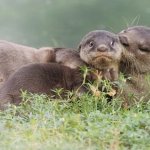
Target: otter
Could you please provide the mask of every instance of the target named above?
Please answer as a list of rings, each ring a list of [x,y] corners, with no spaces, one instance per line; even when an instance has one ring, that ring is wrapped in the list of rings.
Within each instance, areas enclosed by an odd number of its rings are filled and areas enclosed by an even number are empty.
[[[65,90],[76,90],[79,88],[78,93],[79,91],[79,94],[85,91],[85,87],[79,87],[81,86],[83,81],[83,77],[80,70],[78,69],[72,69],[66,66],[61,65],[57,63],[37,63],[33,64],[30,64],[23,67],[18,70],[8,78],[8,80],[4,83],[0,89],[0,109],[5,109],[5,107],[8,103],[12,103],[18,105],[21,101],[21,91],[19,90],[27,90],[28,92],[35,93],[39,93],[37,94],[43,93],[48,95],[51,96],[55,94],[57,94],[52,91],[53,90],[57,88],[62,88]]]
[[[53,48],[49,47],[49,50],[43,49],[38,50],[38,49],[13,43],[6,41],[1,40],[0,43],[0,79],[0,84],[1,84],[8,79],[9,76],[15,71],[20,68],[24,65],[32,63],[38,63],[38,62],[42,63],[49,62],[53,62],[54,58]]]
[[[0,85],[1,86],[4,81],[6,81],[11,74],[23,66],[27,64],[38,63],[43,63],[56,62],[63,65],[67,66],[71,68],[77,68],[77,67],[85,65],[85,63],[81,60],[79,55],[74,49],[68,48],[61,48],[47,47],[43,47],[38,49],[21,45],[14,43],[13,43],[6,41],[0,41]]]
[[[143,26],[133,26],[135,27],[130,27],[124,30],[119,33],[118,34],[121,44],[124,46],[125,50],[123,54],[123,58],[121,59],[121,63],[120,70],[126,74],[142,74],[146,73],[150,71],[150,33],[150,28]]]
[[[120,61],[122,55],[123,47],[121,44],[117,35],[113,33],[103,30],[94,30],[96,31],[92,31],[85,35],[81,41],[78,48],[80,55],[81,59],[85,61],[87,64],[91,65],[96,68],[103,71],[104,77],[109,79],[112,81],[119,79],[118,78],[118,72]]]
[[[53,50],[50,50],[53,48],[49,47],[51,48],[47,47],[43,47],[39,49],[41,50],[45,50],[53,51],[54,60],[53,61],[57,63],[61,64],[65,66],[67,66],[73,69],[79,68],[79,67],[87,65],[80,57],[80,56],[77,50],[69,48],[60,48],[54,47]]]
[[[129,104],[133,102],[134,100],[138,101],[142,100],[141,99],[145,101],[149,100],[150,96],[150,91],[149,93],[150,85],[150,81],[148,76],[150,75],[150,29],[149,27],[141,26],[134,26],[123,30],[119,33],[118,32],[118,36],[122,45],[124,46],[124,49],[121,61],[120,62],[120,66],[119,70],[124,74],[127,79],[122,90],[122,94],[124,95],[126,103]]]

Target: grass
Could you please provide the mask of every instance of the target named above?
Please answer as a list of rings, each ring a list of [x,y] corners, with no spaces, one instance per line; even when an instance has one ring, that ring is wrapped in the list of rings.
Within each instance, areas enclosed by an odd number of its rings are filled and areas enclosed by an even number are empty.
[[[118,99],[113,99],[113,101],[108,103],[104,95],[97,97],[85,94],[78,99],[72,96],[72,102],[67,102],[67,99],[63,101],[61,100],[50,101],[48,97],[44,95],[30,95],[24,95],[24,102],[19,106],[11,106],[5,111],[0,113],[0,150],[69,150],[99,150],[97,149],[112,150],[128,149],[137,150],[146,150],[150,149],[150,102],[146,103],[140,102],[128,109],[121,107],[122,101]],[[31,103],[27,103],[28,100]]]

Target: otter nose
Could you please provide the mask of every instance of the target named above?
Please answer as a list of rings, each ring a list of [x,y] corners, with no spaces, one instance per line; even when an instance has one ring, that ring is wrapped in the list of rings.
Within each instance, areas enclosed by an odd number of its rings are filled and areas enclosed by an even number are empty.
[[[97,47],[97,51],[101,52],[105,52],[108,51],[108,47],[106,45],[102,44]]]

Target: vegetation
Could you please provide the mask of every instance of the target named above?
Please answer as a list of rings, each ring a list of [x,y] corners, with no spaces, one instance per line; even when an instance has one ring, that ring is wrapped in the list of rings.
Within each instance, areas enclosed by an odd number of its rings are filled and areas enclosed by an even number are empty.
[[[0,113],[0,149],[3,150],[15,149],[22,150],[43,149],[41,150],[56,149],[63,150],[70,149],[74,150],[85,149],[93,150],[98,149],[108,149],[112,150],[125,149],[148,150],[150,147],[150,103],[140,102],[130,108],[126,109],[121,107],[122,101],[114,98],[112,102],[107,102],[106,96],[102,95],[99,97],[92,96],[88,94],[83,95],[79,98],[72,97],[71,101],[69,103],[67,99],[62,101],[61,99],[57,100],[50,100],[47,96],[43,95],[29,94],[24,93],[23,97],[24,99],[23,103],[19,106],[15,106],[11,105],[8,109]]]

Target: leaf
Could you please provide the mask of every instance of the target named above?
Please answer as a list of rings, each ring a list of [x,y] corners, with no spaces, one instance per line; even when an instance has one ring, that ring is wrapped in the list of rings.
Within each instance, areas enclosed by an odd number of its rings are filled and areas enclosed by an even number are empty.
[[[98,96],[97,97],[101,95],[101,91],[100,91],[94,86],[89,84],[91,90],[94,96]]]
[[[116,95],[117,91],[115,89],[111,89],[111,91],[107,93],[108,95],[113,97],[114,96]]]

